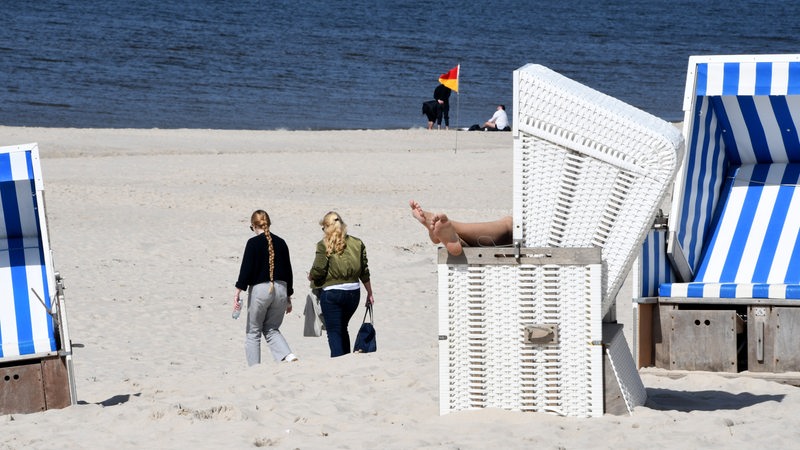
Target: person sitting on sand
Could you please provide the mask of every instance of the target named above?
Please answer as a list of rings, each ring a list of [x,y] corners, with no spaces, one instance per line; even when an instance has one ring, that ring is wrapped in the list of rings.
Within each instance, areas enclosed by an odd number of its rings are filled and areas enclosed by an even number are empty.
[[[431,241],[435,244],[443,244],[449,253],[454,256],[458,256],[463,252],[462,247],[485,246],[500,246],[513,244],[513,221],[511,216],[506,216],[498,220],[486,222],[459,222],[451,220],[443,213],[434,213],[424,210],[419,203],[411,199],[409,203],[413,215],[428,231]]]
[[[505,110],[505,106],[501,104],[497,106],[496,110],[492,117],[484,124],[484,130],[491,131],[505,131],[510,130],[507,114]]]

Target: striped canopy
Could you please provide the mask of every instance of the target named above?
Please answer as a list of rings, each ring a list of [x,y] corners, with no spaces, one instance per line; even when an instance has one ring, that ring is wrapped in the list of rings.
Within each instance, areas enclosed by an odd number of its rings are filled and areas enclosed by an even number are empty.
[[[679,278],[695,286],[663,285],[660,295],[684,296],[794,298],[794,285],[800,282],[796,272],[800,259],[800,251],[796,251],[798,228],[791,217],[800,200],[800,192],[796,189],[800,164],[800,139],[797,134],[800,121],[800,55],[752,55],[690,57],[684,106],[685,113],[684,132],[687,142],[686,157],[676,180],[670,223],[673,238],[671,255]],[[789,287],[775,290],[779,284]]]
[[[56,350],[53,319],[48,311],[51,307],[55,290],[55,277],[51,262],[42,199],[42,184],[37,144],[28,145],[0,148],[0,240],[0,363],[4,359],[46,354]]]

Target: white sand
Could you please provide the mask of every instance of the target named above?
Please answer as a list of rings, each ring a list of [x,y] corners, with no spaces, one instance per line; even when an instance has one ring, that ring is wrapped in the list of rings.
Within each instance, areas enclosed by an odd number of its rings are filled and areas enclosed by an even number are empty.
[[[791,448],[800,438],[800,389],[774,382],[701,373],[674,380],[648,373],[642,376],[651,400],[632,415],[584,419],[489,409],[438,415],[436,250],[420,225],[411,218],[406,201],[417,198],[427,209],[447,211],[453,219],[485,220],[512,213],[512,139],[510,133],[453,132],[417,130],[305,132],[301,131],[91,130],[0,127],[0,146],[38,141],[42,158],[51,241],[57,268],[65,278],[79,405],[35,414],[0,416],[0,448],[364,448],[709,448]],[[373,276],[378,353],[330,359],[325,338],[302,337],[302,309],[307,288],[304,279],[320,235],[318,220],[330,209],[340,211],[352,234],[366,241]],[[244,322],[230,319],[233,287],[248,229],[249,214],[256,208],[266,209],[273,219],[273,231],[289,242],[296,280],[295,309],[281,327],[300,363],[273,363],[265,344],[261,344],[264,364],[247,369],[243,351]],[[350,324],[353,335],[360,322],[360,312]]]

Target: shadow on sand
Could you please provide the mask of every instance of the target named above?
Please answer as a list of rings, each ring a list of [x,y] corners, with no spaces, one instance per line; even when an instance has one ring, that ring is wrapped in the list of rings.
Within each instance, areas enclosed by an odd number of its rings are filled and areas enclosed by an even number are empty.
[[[135,394],[124,394],[116,395],[110,398],[100,402],[95,403],[97,404],[106,407],[119,405],[127,402],[133,397],[137,397],[141,395],[139,392]],[[85,405],[89,403],[83,401],[76,402],[80,405]]]
[[[670,410],[685,412],[700,411],[735,410],[752,406],[759,403],[774,401],[781,402],[786,395],[756,395],[748,393],[733,394],[728,392],[714,390],[700,391],[678,391],[666,389],[647,388],[648,399],[645,406],[652,409],[665,411]]]

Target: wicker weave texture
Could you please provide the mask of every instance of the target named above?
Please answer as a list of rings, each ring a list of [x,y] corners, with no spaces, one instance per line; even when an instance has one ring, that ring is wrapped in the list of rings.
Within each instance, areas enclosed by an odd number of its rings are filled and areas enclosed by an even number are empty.
[[[605,349],[613,371],[617,380],[629,413],[632,413],[635,407],[643,405],[647,399],[647,394],[646,389],[638,373],[637,367],[623,334],[621,331],[614,334],[610,341],[606,345]]]
[[[491,407],[510,410],[547,412],[576,417],[598,416],[603,414],[602,347],[598,344],[602,338],[600,307],[601,265],[443,265],[439,267],[440,409],[443,414],[452,411]],[[555,344],[534,344],[524,341],[524,327],[535,324],[557,324],[559,341]]]
[[[606,268],[606,279],[603,284],[603,314],[612,308],[614,298],[635,259],[676,170],[683,143],[680,132],[672,125],[604,94],[600,93],[540,66],[529,65],[515,71],[514,207],[514,237],[528,247],[601,247]]]

